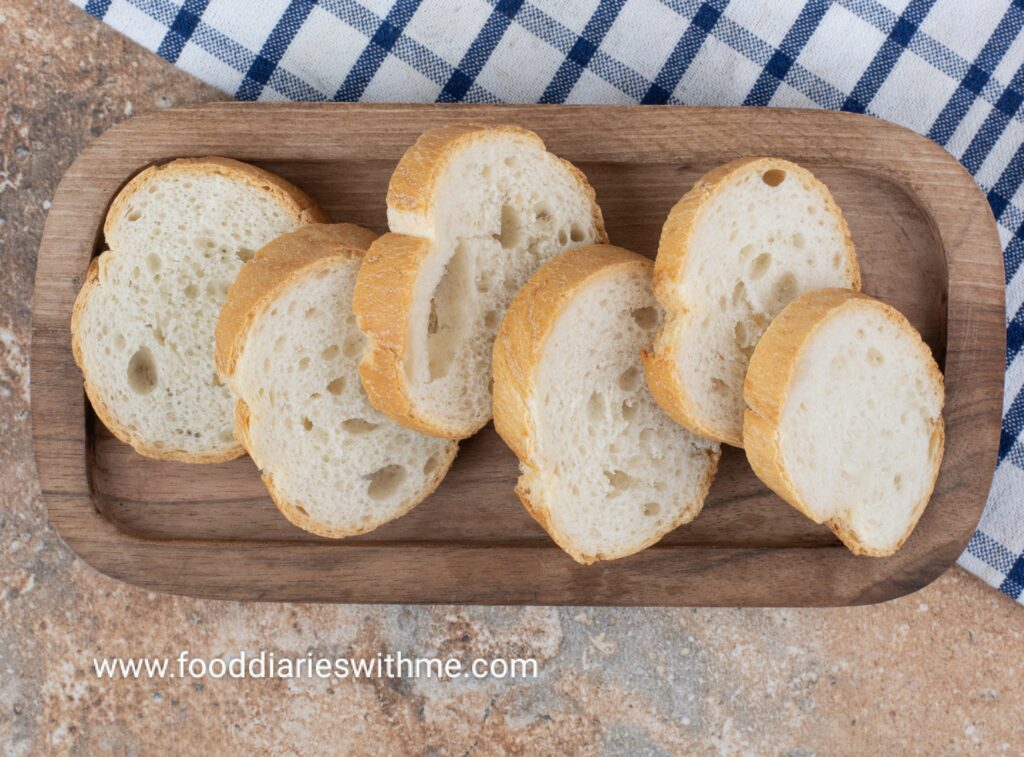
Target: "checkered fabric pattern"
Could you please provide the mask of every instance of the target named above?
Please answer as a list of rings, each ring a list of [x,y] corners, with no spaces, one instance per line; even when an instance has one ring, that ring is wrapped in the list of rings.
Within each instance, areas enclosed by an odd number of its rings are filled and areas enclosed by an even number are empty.
[[[1024,602],[1024,191],[1024,0],[375,0],[74,0],[79,6],[177,66],[241,100],[702,104],[814,107],[866,113],[904,125],[935,140],[961,161],[989,198],[1004,249],[1007,290],[1006,394],[998,464],[985,516],[959,563],[1019,602]]]

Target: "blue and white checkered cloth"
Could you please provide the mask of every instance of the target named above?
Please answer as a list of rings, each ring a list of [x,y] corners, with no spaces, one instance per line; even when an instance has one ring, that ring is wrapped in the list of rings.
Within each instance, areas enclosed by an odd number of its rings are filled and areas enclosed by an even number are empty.
[[[1007,290],[1006,392],[998,465],[985,514],[959,564],[1024,604],[1024,200],[1024,0],[491,0],[73,0],[85,10],[182,69],[241,100],[736,104],[827,108],[866,113],[904,125],[938,142],[962,162],[989,198],[1004,249]]]

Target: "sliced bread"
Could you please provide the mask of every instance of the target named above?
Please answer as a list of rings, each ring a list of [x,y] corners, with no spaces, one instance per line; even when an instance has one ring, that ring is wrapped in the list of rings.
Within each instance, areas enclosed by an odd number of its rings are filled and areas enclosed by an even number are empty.
[[[747,456],[757,476],[776,493],[816,523],[826,523],[854,553],[883,557],[896,551],[909,536],[931,497],[943,454],[943,378],[927,345],[906,318],[891,306],[852,290],[828,289],[806,294],[786,307],[766,330],[754,351],[746,378],[744,434]]]
[[[650,344],[662,313],[651,291],[652,261],[622,248],[600,245],[567,252],[537,271],[511,304],[494,345],[494,418],[496,430],[519,457],[521,473],[516,491],[526,508],[561,548],[581,563],[618,558],[638,552],[699,513],[717,467],[720,445],[681,428],[659,409],[643,380],[639,351]]]
[[[359,265],[375,234],[356,225],[308,225],[265,246],[242,269],[230,289],[217,326],[217,370],[236,398],[236,434],[258,467],[269,492],[283,514],[295,525],[323,536],[340,537],[364,533],[407,512],[436,488],[454,460],[458,444],[400,427],[370,406],[359,381],[358,364],[365,342],[352,314],[352,296]]]
[[[371,403],[399,423],[430,434],[457,439],[472,435],[491,419],[491,352],[496,331],[513,296],[538,267],[565,250],[607,240],[601,213],[586,177],[572,165],[549,152],[537,134],[517,127],[450,126],[424,133],[402,158],[391,179],[387,195],[389,232],[376,241],[367,255],[357,282],[354,308],[369,345],[360,370]]]
[[[649,386],[662,408],[678,422],[699,434],[742,448],[743,384],[749,357],[765,327],[786,304],[805,292],[826,287],[860,288],[859,268],[849,229],[827,188],[808,171],[788,161],[772,158],[748,158],[732,162],[706,173],[673,208],[663,228],[655,268],[655,293],[668,315],[644,363]]]
[[[107,250],[92,261],[74,307],[72,322],[72,346],[75,359],[83,373],[85,390],[97,416],[115,436],[149,457],[211,464],[236,457],[245,452],[232,435],[233,414],[230,394],[217,380],[214,368],[214,325],[230,284],[245,261],[263,244],[308,222],[328,220],[305,193],[271,173],[237,161],[221,158],[180,159],[142,172],[120,191],[108,212],[103,229]]]

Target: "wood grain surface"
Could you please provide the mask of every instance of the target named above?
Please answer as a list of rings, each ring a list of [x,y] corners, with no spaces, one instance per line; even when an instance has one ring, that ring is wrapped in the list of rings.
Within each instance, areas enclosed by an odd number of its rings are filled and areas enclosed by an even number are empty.
[[[39,477],[52,522],[72,549],[99,571],[148,588],[191,595],[253,600],[628,605],[847,605],[882,601],[916,590],[940,575],[961,553],[984,507],[998,448],[1004,365],[1004,285],[1001,253],[992,215],[970,176],[941,148],[908,130],[864,116],[814,111],[738,108],[594,106],[404,106],[352,104],[215,104],[135,118],[98,138],[71,167],[55,195],[41,244],[34,297],[31,385],[34,444]],[[110,201],[126,180],[148,165],[181,156],[222,155],[258,163],[306,189],[333,218],[384,230],[386,182],[398,158],[425,128],[456,122],[516,123],[538,131],[553,151],[575,162],[594,184],[613,242],[653,257],[662,223],[673,203],[710,167],[743,155],[776,155],[805,164],[829,185],[849,222],[861,261],[865,291],[902,309],[932,348],[945,373],[947,449],[935,494],[915,532],[896,556],[879,559],[852,556],[827,529],[807,521],[758,482],[739,450],[727,448],[703,514],[642,554],[608,563],[580,567],[558,549],[526,514],[513,493],[517,462],[489,427],[467,442],[440,489],[410,514],[365,536],[335,542],[304,533],[279,516],[248,458],[212,467],[146,460],[112,437],[88,408],[70,351],[69,314],[89,261],[102,248],[101,225]]]

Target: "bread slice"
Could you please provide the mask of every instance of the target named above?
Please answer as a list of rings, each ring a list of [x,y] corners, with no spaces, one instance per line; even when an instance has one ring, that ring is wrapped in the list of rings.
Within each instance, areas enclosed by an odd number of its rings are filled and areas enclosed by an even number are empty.
[[[428,436],[395,424],[370,406],[359,381],[357,365],[366,341],[356,326],[351,304],[358,267],[375,234],[356,225],[309,225],[268,243],[242,269],[231,288],[217,327],[217,368],[236,398],[236,434],[260,469],[269,492],[283,514],[298,527],[332,538],[362,534],[409,511],[436,488],[453,462],[457,443]]]
[[[305,193],[271,173],[237,161],[221,158],[180,159],[142,171],[120,191],[110,208],[103,226],[107,250],[92,261],[74,307],[71,326],[73,355],[83,373],[85,391],[98,417],[115,436],[148,457],[211,464],[236,457],[245,452],[232,435],[233,412],[230,394],[216,379],[214,367],[214,325],[228,288],[244,261],[265,243],[308,222],[328,219]]]
[[[372,404],[399,423],[433,435],[457,439],[472,435],[491,418],[491,352],[496,331],[513,296],[538,267],[563,251],[607,239],[594,191],[577,168],[547,151],[538,135],[518,127],[451,126],[424,133],[402,158],[391,179],[387,196],[389,229],[370,249],[357,282],[354,309],[370,345],[361,365],[361,376]]]
[[[744,434],[747,456],[757,476],[776,493],[816,523],[826,523],[854,553],[883,557],[896,551],[909,536],[931,497],[943,454],[943,378],[927,345],[906,318],[891,306],[852,290],[828,289],[806,294],[788,305],[768,327],[754,351],[746,378]]]
[[[643,380],[639,351],[650,344],[662,314],[651,292],[652,262],[623,248],[600,245],[567,252],[540,269],[515,298],[502,324],[494,348],[494,418],[496,430],[519,457],[521,473],[516,491],[526,508],[561,548],[582,564],[617,558],[639,552],[699,513],[717,467],[720,445],[681,428],[659,409]]]
[[[694,432],[742,448],[743,384],[749,357],[765,327],[784,306],[804,292],[827,287],[860,288],[860,273],[849,229],[827,188],[806,170],[790,162],[774,158],[746,158],[723,165],[705,174],[672,210],[662,231],[655,269],[655,294],[669,315],[644,363],[647,380],[657,401],[670,416]]]

